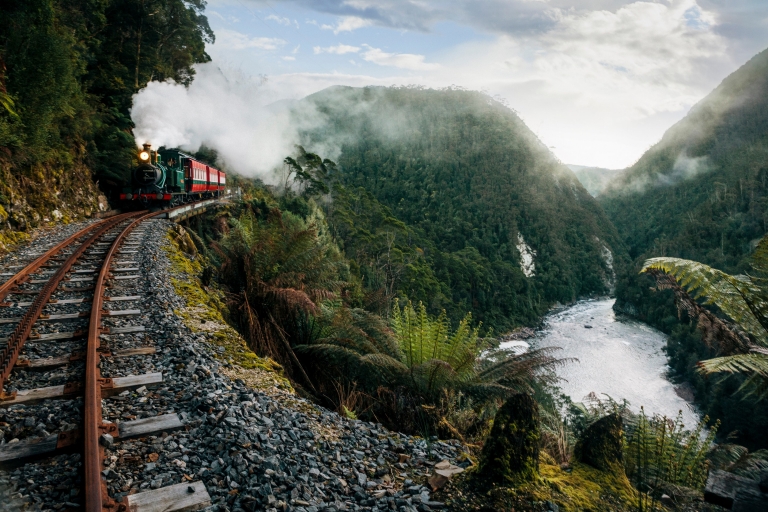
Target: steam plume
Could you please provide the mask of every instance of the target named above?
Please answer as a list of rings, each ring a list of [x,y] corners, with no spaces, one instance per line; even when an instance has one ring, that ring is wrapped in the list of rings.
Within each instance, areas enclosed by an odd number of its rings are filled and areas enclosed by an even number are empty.
[[[273,103],[277,96],[264,84],[264,80],[258,80],[212,65],[198,66],[196,78],[188,88],[172,82],[151,82],[134,96],[131,115],[135,125],[134,134],[138,144],[148,142],[155,146],[177,147],[194,153],[203,144],[217,150],[222,165],[243,175],[260,178],[266,183],[276,184],[275,170],[286,156],[293,152],[301,128],[290,114],[290,102]],[[311,112],[300,117],[303,123],[313,123]]]

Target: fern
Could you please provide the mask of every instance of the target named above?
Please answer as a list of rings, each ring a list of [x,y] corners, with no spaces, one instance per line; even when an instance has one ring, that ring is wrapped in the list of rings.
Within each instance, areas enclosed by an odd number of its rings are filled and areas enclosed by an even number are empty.
[[[714,425],[704,438],[703,433],[708,421],[706,416],[693,430],[687,431],[682,421],[682,411],[674,421],[664,416],[654,416],[649,418],[641,407],[640,414],[625,420],[627,431],[625,438],[624,455],[625,470],[629,479],[638,490],[638,510],[657,510],[659,497],[665,492],[673,494],[680,487],[702,490],[707,477],[709,466],[706,456],[718,429],[719,421]]]
[[[228,306],[231,314],[243,329],[252,348],[258,353],[275,359],[292,375],[298,376],[313,390],[314,386],[293,350],[292,344],[302,317],[319,313],[319,304],[335,297],[343,285],[339,277],[343,267],[343,262],[334,244],[319,235],[317,225],[273,209],[262,219],[253,211],[247,211],[238,218],[230,220],[230,228],[218,243],[211,245],[220,262],[219,277],[228,290]]]
[[[748,377],[739,389],[762,399],[768,396],[768,277],[768,237],[763,237],[751,258],[752,274],[733,276],[698,262],[675,258],[654,258],[646,261],[641,271],[655,276],[660,288],[671,288],[674,292],[679,308],[688,312],[691,317],[696,319],[706,341],[717,346],[723,356],[699,362],[699,370],[704,373],[719,373],[742,374]],[[703,305],[716,306],[731,322],[725,321],[701,306],[699,302]]]

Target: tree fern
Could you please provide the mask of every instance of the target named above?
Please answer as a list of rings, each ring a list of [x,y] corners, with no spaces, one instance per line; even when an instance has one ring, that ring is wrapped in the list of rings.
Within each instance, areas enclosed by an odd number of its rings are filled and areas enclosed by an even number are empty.
[[[723,356],[699,362],[699,370],[705,373],[738,373],[748,377],[740,389],[755,393],[761,399],[768,396],[768,278],[768,236],[760,241],[751,259],[752,272],[738,276],[732,276],[697,262],[675,258],[654,258],[646,261],[641,271],[655,276],[660,288],[671,288],[675,293],[678,308],[686,310],[691,317],[696,319],[706,341],[714,344]],[[725,321],[712,312],[702,307],[697,301],[704,305],[716,306],[730,321]]]
[[[238,218],[230,220],[230,228],[213,248],[220,262],[219,277],[228,290],[228,303],[231,314],[244,330],[249,343],[257,353],[271,357],[283,365],[291,375],[297,375],[310,389],[314,387],[292,348],[297,326],[302,316],[316,314],[320,303],[335,297],[343,284],[339,277],[343,264],[336,247],[326,239],[318,237],[317,226],[275,209],[260,217],[253,211],[247,211]]]
[[[763,324],[768,308],[765,295],[765,289],[752,282],[748,276],[731,276],[723,272],[698,262],[675,258],[655,258],[645,261],[643,272],[654,269],[664,272],[675,278],[678,284],[696,299],[701,299],[705,305],[715,305],[743,330],[752,336],[762,345],[768,347],[768,332]]]

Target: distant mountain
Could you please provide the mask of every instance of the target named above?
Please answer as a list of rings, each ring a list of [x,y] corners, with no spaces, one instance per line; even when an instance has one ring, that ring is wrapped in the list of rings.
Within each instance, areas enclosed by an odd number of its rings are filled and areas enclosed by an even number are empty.
[[[729,271],[742,270],[753,243],[765,233],[768,219],[768,49],[756,56],[728,77],[711,93],[691,109],[687,116],[668,130],[660,141],[645,153],[638,162],[611,182],[599,199],[629,248],[631,256],[668,255],[696,259]]]
[[[609,182],[624,171],[597,167],[584,166],[571,164],[567,164],[567,167],[571,169],[582,184],[593,197],[596,197],[602,193]]]
[[[361,254],[372,246],[395,247],[405,262],[399,282],[399,292],[412,299],[425,301],[434,312],[445,308],[455,319],[472,310],[474,317],[499,330],[537,321],[552,303],[572,301],[584,295],[608,293],[614,276],[613,264],[624,257],[616,232],[602,210],[567,167],[561,164],[513,111],[481,93],[456,90],[428,90],[413,88],[333,87],[308,97],[301,103],[323,119],[321,127],[306,133],[306,147],[325,155],[334,147],[338,148],[339,180],[348,191],[346,198],[335,199],[329,218],[349,255]],[[374,276],[373,267],[383,265],[382,255],[369,254],[370,268],[366,275]],[[394,243],[384,244],[388,232],[397,239]]]

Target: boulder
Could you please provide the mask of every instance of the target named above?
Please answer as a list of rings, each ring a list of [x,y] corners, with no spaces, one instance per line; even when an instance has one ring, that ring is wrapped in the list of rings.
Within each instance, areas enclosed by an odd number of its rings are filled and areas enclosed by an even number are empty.
[[[537,403],[529,394],[516,394],[508,399],[496,415],[491,433],[484,444],[478,473],[480,477],[494,483],[507,484],[518,484],[538,479],[538,465],[540,446],[540,423]]]
[[[576,458],[581,462],[604,471],[608,471],[622,464],[623,426],[621,417],[617,414],[610,414],[595,422],[586,429],[577,443],[575,449]]]

